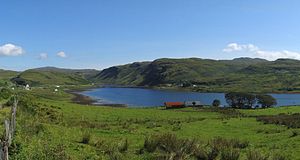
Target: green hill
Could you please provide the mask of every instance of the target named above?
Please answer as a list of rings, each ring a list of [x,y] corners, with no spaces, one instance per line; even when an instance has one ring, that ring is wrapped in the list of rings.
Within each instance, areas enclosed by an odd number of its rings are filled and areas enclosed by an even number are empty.
[[[117,84],[136,85],[141,84],[144,80],[144,73],[150,63],[151,62],[142,62],[138,63],[139,62],[120,66],[116,66],[108,68],[103,70],[93,78],[94,81],[109,84]]]
[[[71,85],[88,84],[92,82],[100,84],[109,84],[135,86],[142,86],[172,88],[178,88],[204,92],[221,92],[236,91],[259,92],[300,92],[300,61],[288,59],[279,59],[275,61],[268,61],[263,59],[253,58],[238,58],[231,60],[217,60],[194,58],[176,59],[164,58],[155,60],[151,62],[139,62],[123,65],[110,67],[101,71],[86,69],[82,70],[72,69],[65,69],[50,67],[39,68],[27,70],[18,74],[17,72],[0,70],[0,79],[9,79],[12,77],[17,77],[17,80],[23,80],[32,85]]]
[[[7,86],[7,82],[9,82],[11,78],[15,77],[18,73],[18,72],[8,70],[4,70],[0,69],[0,87],[3,86]]]
[[[19,73],[15,71],[5,70],[0,69],[0,80],[8,80],[13,77],[17,75]]]
[[[82,84],[86,84],[90,83],[89,78],[94,76],[95,74],[99,72],[100,71],[94,70],[86,70],[88,69],[80,70],[64,69],[52,67],[46,67],[42,68],[30,69],[23,72],[18,75],[17,78],[25,80],[28,83],[32,85],[71,85]]]
[[[262,92],[292,91],[296,91],[300,90],[300,76],[300,61],[287,59],[279,59],[275,61],[268,61],[263,59],[253,58],[239,58],[231,60],[216,60],[195,58],[179,59],[159,59],[152,62],[143,62],[111,67],[100,72],[94,79],[96,81],[100,83],[111,84],[146,86],[163,87],[190,88],[196,91],[218,91],[222,92],[227,91],[239,91]]]

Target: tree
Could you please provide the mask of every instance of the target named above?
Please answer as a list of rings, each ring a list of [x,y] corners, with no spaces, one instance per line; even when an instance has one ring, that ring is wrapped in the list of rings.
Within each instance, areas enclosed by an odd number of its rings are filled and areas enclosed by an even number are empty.
[[[233,92],[225,94],[225,97],[226,101],[231,107],[236,108],[252,108],[252,106],[256,103],[256,99],[255,95],[248,93],[244,93]]]
[[[245,102],[244,107],[248,108],[252,108],[253,106],[256,102],[256,96],[253,94],[252,94],[247,93],[243,95],[245,98]]]
[[[216,99],[212,102],[212,106],[215,107],[219,107],[221,103],[220,100]]]
[[[272,96],[270,95],[266,95],[266,94],[264,95],[256,95],[257,103],[261,105],[262,108],[268,108],[273,106],[277,104],[277,103],[276,99]]]
[[[237,108],[237,102],[238,104],[237,99],[237,94],[233,92],[229,92],[231,93],[226,93],[225,96],[226,101],[229,105],[230,106],[233,108]]]

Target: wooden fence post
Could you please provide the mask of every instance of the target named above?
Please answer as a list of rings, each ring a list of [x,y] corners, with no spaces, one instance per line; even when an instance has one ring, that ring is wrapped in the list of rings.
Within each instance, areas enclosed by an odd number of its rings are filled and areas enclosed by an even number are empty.
[[[5,130],[3,138],[1,142],[2,150],[1,157],[2,155],[1,159],[4,160],[8,160],[9,158],[8,147],[9,149],[9,141],[11,141],[11,137],[12,138],[10,133],[10,129],[9,120],[5,120],[4,126],[5,124]]]
[[[10,128],[10,132],[12,136],[14,136],[16,125],[16,116],[18,101],[16,96],[14,96],[14,101],[13,105],[11,109],[11,115]],[[11,144],[11,143],[12,142],[8,143]]]
[[[16,124],[16,113],[17,109],[18,101],[16,96],[14,96],[14,102],[12,107],[11,108],[11,119],[9,120],[6,119],[4,122],[4,128],[5,130],[2,138],[0,144],[0,160],[9,160],[9,150],[8,150],[10,145],[12,144],[12,140],[15,132]]]

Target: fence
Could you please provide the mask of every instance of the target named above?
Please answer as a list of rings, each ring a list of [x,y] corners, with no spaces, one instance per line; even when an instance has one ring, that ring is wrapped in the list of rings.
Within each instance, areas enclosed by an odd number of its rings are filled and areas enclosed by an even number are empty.
[[[16,125],[16,114],[17,110],[18,102],[17,96],[14,96],[13,99],[14,100],[13,104],[11,108],[11,115],[10,120],[6,119],[5,118],[4,125],[4,133],[1,139],[0,144],[0,160],[8,160],[9,158],[9,148],[12,143],[13,138],[15,133]]]

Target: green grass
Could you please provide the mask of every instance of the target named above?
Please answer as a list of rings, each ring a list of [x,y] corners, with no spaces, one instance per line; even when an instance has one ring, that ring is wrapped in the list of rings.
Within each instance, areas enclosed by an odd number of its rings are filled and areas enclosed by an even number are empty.
[[[18,121],[17,134],[14,142],[15,146],[13,149],[13,158],[20,159],[51,159],[49,156],[56,152],[58,157],[63,157],[67,155],[71,159],[109,159],[108,154],[102,149],[120,145],[127,138],[129,145],[128,151],[122,154],[123,159],[144,159],[148,156],[136,154],[138,150],[142,148],[146,137],[153,134],[164,133],[172,133],[176,135],[180,138],[194,138],[206,143],[211,139],[215,137],[232,138],[249,141],[250,147],[241,150],[241,159],[245,159],[246,153],[249,149],[257,149],[265,153],[281,152],[290,156],[290,159],[300,159],[300,135],[290,136],[295,132],[300,132],[300,129],[288,129],[287,127],[270,124],[265,124],[258,122],[254,116],[261,115],[276,115],[280,113],[296,113],[300,112],[300,107],[288,107],[254,110],[239,110],[246,116],[238,118],[229,118],[220,113],[212,111],[208,109],[196,109],[188,108],[173,110],[164,110],[161,108],[150,108],[146,109],[130,108],[122,108],[100,107],[74,104],[70,102],[71,95],[62,92],[58,94],[51,92],[51,89],[42,89],[40,88],[26,93],[35,96],[33,102],[38,106],[35,106],[35,114],[23,111],[21,106],[18,111]],[[83,137],[90,137],[88,144],[81,143]],[[0,111],[0,116],[7,116]],[[96,146],[101,144],[102,148]]]

